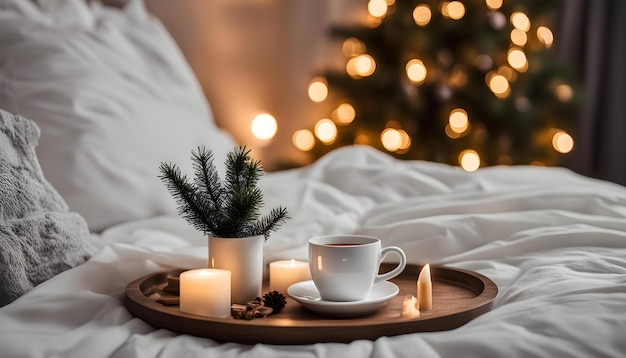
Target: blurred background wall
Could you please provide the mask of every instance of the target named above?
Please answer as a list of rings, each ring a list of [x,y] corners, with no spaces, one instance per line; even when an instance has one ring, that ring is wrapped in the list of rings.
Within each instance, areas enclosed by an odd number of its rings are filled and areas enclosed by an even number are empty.
[[[302,155],[290,144],[293,132],[303,126],[309,125],[326,110],[308,99],[307,88],[314,72],[322,68],[333,53],[327,35],[330,25],[335,22],[356,19],[366,11],[361,0],[210,0],[179,0],[174,2],[166,0],[147,0],[147,8],[162,20],[181,48],[197,76],[213,110],[218,125],[230,132],[238,143],[253,146],[256,156],[262,160],[266,169],[271,170],[280,166],[282,162],[302,163]],[[252,135],[250,127],[253,119],[258,113],[271,113],[278,122],[277,134],[270,141],[258,140]]]

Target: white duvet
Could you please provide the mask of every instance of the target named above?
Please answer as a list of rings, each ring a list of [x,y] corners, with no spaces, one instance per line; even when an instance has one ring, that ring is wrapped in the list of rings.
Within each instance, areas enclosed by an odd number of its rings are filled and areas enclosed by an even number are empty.
[[[397,245],[405,250],[409,263],[443,264],[473,270],[490,277],[500,288],[492,310],[455,330],[384,337],[374,341],[359,340],[348,344],[333,343],[297,346],[245,345],[218,342],[151,327],[128,312],[123,304],[125,286],[145,274],[176,267],[204,267],[207,255],[207,240],[177,216],[130,222],[110,228],[99,235],[104,248],[88,262],[49,280],[13,303],[0,309],[0,357],[396,357],[626,357],[626,189],[622,186],[583,177],[564,169],[532,167],[492,167],[471,173],[442,164],[400,161],[363,146],[337,150],[308,168],[266,174],[262,181],[267,209],[280,205],[287,206],[293,218],[264,245],[266,263],[283,258],[307,259],[306,242],[310,236],[337,233],[356,233],[380,237],[385,245]]]

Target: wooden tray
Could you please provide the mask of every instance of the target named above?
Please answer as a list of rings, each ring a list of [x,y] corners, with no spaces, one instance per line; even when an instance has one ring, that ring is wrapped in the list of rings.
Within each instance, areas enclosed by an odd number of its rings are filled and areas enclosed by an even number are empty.
[[[285,309],[279,313],[264,318],[247,321],[231,318],[211,318],[181,312],[178,306],[165,306],[156,302],[162,289],[166,285],[168,276],[178,276],[182,269],[148,275],[131,282],[126,288],[126,306],[131,313],[154,327],[167,329],[180,333],[210,338],[218,341],[248,344],[260,343],[275,344],[307,344],[325,342],[348,342],[359,339],[374,340],[382,336],[390,336],[418,332],[438,331],[456,328],[489,311],[498,290],[494,282],[482,275],[471,271],[442,266],[431,266],[431,272],[433,283],[433,310],[415,318],[400,318],[402,303],[406,294],[416,294],[416,282],[421,266],[408,265],[403,273],[391,281],[399,285],[400,293],[375,313],[365,316],[353,318],[331,318],[318,315],[307,310],[289,296]],[[381,271],[386,271],[389,267],[382,266]],[[268,288],[264,287],[263,292],[267,292]]]

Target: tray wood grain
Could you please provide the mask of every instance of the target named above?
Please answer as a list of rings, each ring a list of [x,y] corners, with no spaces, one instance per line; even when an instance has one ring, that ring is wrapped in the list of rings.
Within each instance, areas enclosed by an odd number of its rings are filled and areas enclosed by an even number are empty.
[[[167,276],[177,276],[184,270],[180,269],[151,274],[131,282],[126,288],[126,307],[134,315],[154,327],[167,329],[180,333],[210,338],[217,341],[250,344],[260,343],[275,344],[307,344],[325,342],[349,342],[359,339],[374,340],[383,336],[391,336],[410,333],[448,330],[456,328],[489,311],[498,291],[494,282],[482,275],[472,271],[442,266],[431,266],[431,273],[433,281],[433,309],[414,318],[401,318],[400,313],[405,295],[410,294],[416,295],[416,282],[421,266],[408,264],[403,273],[391,281],[399,285],[400,293],[379,310],[369,315],[352,318],[333,318],[318,315],[304,308],[296,301],[289,297],[285,309],[279,313],[262,319],[254,319],[249,321],[230,318],[209,318],[181,312],[178,306],[166,306],[156,302],[167,283]],[[380,271],[385,271],[394,266],[383,265]],[[268,288],[264,286],[263,292],[267,292]]]

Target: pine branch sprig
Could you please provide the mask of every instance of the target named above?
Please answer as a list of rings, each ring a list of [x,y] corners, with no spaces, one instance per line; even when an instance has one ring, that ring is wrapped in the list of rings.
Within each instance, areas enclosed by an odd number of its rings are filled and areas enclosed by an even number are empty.
[[[160,177],[166,184],[168,190],[176,201],[179,214],[189,222],[193,224],[196,229],[204,232],[211,231],[210,222],[210,211],[206,210],[206,206],[197,195],[197,187],[188,181],[187,176],[182,174],[180,169],[175,164],[169,163],[161,163],[160,170],[162,174]]]
[[[251,150],[242,146],[227,154],[225,183],[222,183],[213,161],[213,153],[203,147],[198,147],[198,151],[191,151],[195,177],[192,183],[175,164],[167,163],[162,163],[160,168],[161,174],[160,178],[165,184],[177,203],[178,211],[180,215],[197,229],[207,235],[219,237],[241,238],[250,236],[263,235],[267,241],[271,232],[276,231],[289,217],[286,209],[281,207],[274,209],[266,216],[259,218],[261,210],[264,204],[262,191],[256,186],[264,173],[260,161],[254,160],[250,157]]]
[[[263,217],[257,221],[252,229],[253,232],[257,232],[264,235],[266,240],[268,239],[271,232],[279,229],[285,221],[289,219],[287,208],[279,207],[271,210],[271,211],[268,215]]]
[[[219,176],[213,161],[213,154],[211,151],[207,151],[204,147],[199,147],[197,152],[192,151],[192,159],[195,172],[195,183],[198,189],[198,193],[203,196],[212,208],[217,209],[221,208],[223,205],[223,200],[224,189],[220,181]]]

